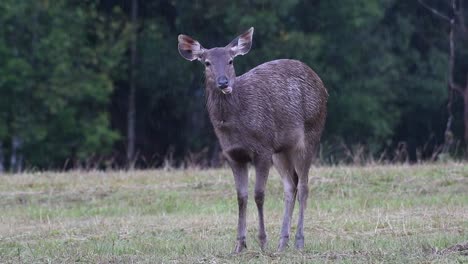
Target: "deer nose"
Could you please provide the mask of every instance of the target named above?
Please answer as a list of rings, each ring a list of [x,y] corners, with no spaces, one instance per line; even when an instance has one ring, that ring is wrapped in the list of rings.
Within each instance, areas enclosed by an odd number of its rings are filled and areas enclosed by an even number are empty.
[[[228,87],[229,81],[227,77],[226,76],[222,76],[217,78],[217,82],[218,88],[223,89],[227,87]]]

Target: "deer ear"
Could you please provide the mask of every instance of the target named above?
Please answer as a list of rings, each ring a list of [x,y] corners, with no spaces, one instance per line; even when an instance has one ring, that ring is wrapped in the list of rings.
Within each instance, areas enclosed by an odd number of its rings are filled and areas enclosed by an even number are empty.
[[[186,35],[179,35],[178,38],[178,50],[181,56],[186,59],[192,61],[197,59],[199,60],[205,50],[198,41],[197,41]]]
[[[252,26],[249,30],[235,38],[231,43],[226,46],[226,48],[229,48],[233,56],[234,57],[240,55],[244,55],[248,53],[251,48],[254,29]]]

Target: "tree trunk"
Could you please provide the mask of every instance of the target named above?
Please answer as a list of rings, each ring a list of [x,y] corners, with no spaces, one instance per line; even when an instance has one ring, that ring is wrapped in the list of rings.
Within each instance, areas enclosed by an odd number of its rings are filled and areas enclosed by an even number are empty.
[[[444,150],[449,151],[452,140],[451,124],[453,117],[451,109],[453,92],[455,92],[463,98],[464,106],[463,118],[464,128],[464,133],[465,155],[468,159],[468,74],[465,86],[464,88],[455,82],[454,78],[455,58],[455,41],[454,36],[455,32],[455,28],[459,25],[463,36],[467,37],[468,32],[468,28],[465,23],[464,10],[464,1],[459,1],[457,6],[457,0],[451,0],[452,16],[447,16],[438,10],[433,8],[426,4],[423,0],[419,0],[420,3],[434,14],[450,23],[449,44],[450,44],[449,65],[448,73],[449,91],[449,98],[447,106],[449,118],[448,119],[445,134]]]
[[[3,173],[4,171],[4,160],[3,149],[3,145],[1,141],[0,143],[0,173]]]
[[[22,154],[21,156],[22,140],[18,136],[14,136],[12,137],[11,146],[10,167],[10,171],[14,173],[21,172],[22,170]]]
[[[454,76],[455,54],[454,31],[455,24],[455,20],[451,18],[450,22],[449,45],[450,49],[449,56],[448,79],[448,93],[447,112],[448,116],[447,120],[446,129],[444,135],[444,140],[443,153],[449,153],[451,146],[453,142],[453,134],[451,128],[452,123],[453,119],[452,107],[454,90],[456,89],[454,81]]]
[[[132,26],[131,51],[130,78],[130,86],[128,102],[127,130],[127,164],[129,169],[133,169],[135,160],[135,142],[136,108],[135,104],[136,96],[136,67],[137,45],[137,27],[138,5],[138,0],[132,0],[131,16]]]
[[[467,86],[464,90],[463,98],[464,100],[464,111],[463,116],[464,130],[464,134],[465,152],[465,156],[468,157],[468,88]],[[468,87],[468,84],[467,85]]]

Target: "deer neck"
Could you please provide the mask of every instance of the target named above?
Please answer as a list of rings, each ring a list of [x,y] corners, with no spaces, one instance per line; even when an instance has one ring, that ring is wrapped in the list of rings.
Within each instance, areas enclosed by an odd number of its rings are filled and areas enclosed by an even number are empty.
[[[206,86],[205,91],[207,109],[212,122],[215,127],[225,126],[232,121],[236,114],[237,98],[235,92],[228,94],[224,94],[217,88],[215,83],[207,78],[205,85]]]

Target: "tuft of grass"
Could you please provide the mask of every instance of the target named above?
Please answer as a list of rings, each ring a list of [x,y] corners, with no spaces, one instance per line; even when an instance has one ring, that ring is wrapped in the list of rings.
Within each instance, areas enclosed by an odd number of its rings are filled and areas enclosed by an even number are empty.
[[[238,255],[232,255],[236,235],[237,217],[237,204],[232,175],[228,169],[202,170],[88,172],[76,171],[65,173],[42,172],[0,176],[0,263],[133,263],[318,263],[329,262],[352,263],[418,263],[425,262],[448,263],[468,263],[468,165],[456,163],[449,164],[348,167],[315,167],[310,170],[310,192],[305,224],[306,248],[300,252],[291,248],[281,254],[274,252],[278,241],[283,209],[281,180],[273,169],[267,187],[265,206],[266,226],[269,237],[269,246],[265,252],[260,251],[257,238],[257,218],[255,204],[251,198],[248,205],[248,251]],[[250,178],[252,189],[255,176],[251,171]]]

